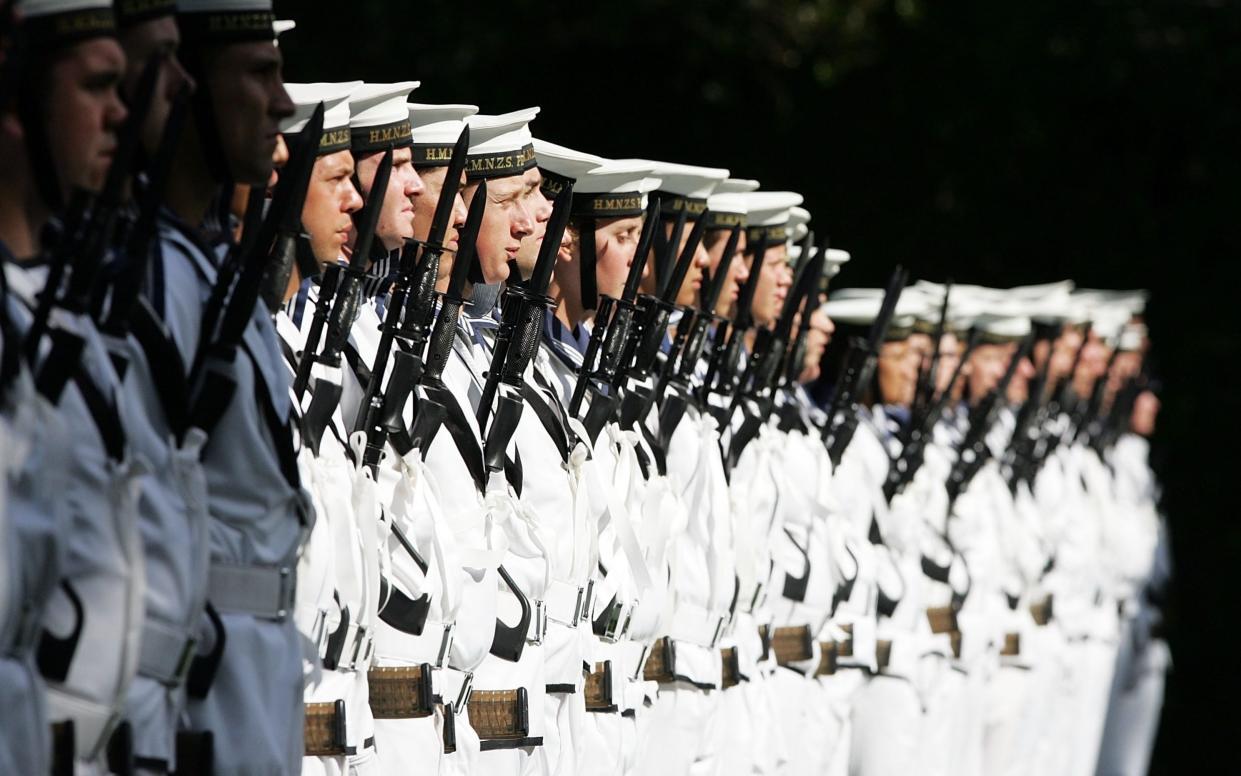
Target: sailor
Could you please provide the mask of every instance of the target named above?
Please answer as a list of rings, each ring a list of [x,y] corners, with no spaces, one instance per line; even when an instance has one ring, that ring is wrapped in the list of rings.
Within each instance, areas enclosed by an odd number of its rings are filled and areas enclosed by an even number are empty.
[[[460,317],[449,322],[446,303],[435,326],[447,325],[448,339],[436,338],[422,358],[422,347],[429,335],[434,290],[447,291],[452,267],[472,264],[471,235],[462,235],[466,214],[461,192],[468,148],[458,141],[474,106],[404,104],[410,127],[411,160],[426,190],[413,198],[412,240],[373,269],[368,291],[370,301],[352,330],[357,362],[367,368],[354,370],[358,381],[345,387],[346,414],[367,433],[367,456],[384,441],[369,438],[376,432],[367,414],[371,399],[403,409],[396,433],[390,434],[378,468],[381,487],[392,474],[398,479],[395,489],[381,488],[387,534],[382,598],[370,686],[380,772],[414,769],[448,773],[470,773],[480,749],[466,713],[473,673],[488,652],[494,634],[497,554],[487,549],[483,497],[485,482],[481,445],[469,402],[472,374],[458,352]]]
[[[350,574],[357,566],[359,540],[353,528],[351,507],[354,490],[341,429],[331,409],[313,401],[330,393],[330,374],[324,369],[308,388],[309,402],[293,394],[292,399],[300,421],[299,473],[314,501],[316,518],[298,562],[298,584],[294,619],[307,644],[314,646],[302,653],[306,678],[302,773],[345,772],[347,748],[351,734],[356,741],[359,722],[349,689],[356,681],[351,661],[362,600]],[[330,265],[340,259],[352,215],[363,203],[349,178],[354,165],[347,139],[350,94],[361,85],[359,81],[343,84],[285,85],[295,105],[295,113],[281,124],[283,140],[311,158],[293,158],[284,171],[291,178],[309,164],[304,202],[299,221],[306,234],[308,250],[289,285],[293,288],[302,275],[310,275],[300,285],[307,289],[318,274],[318,264]],[[283,309],[275,317],[290,375],[297,373],[301,358],[312,358],[303,332]],[[320,103],[324,106],[322,133],[313,138],[305,136],[310,115]],[[304,319],[313,316],[313,303],[300,302]],[[315,407],[316,423],[312,423],[304,407]]]
[[[138,672],[127,696],[126,715],[135,732],[134,761],[143,773],[168,773],[176,770],[176,733],[185,702],[184,685],[207,592],[208,544],[205,482],[199,458],[206,434],[188,423],[189,398],[184,389],[187,366],[157,311],[166,309],[169,300],[162,286],[141,287],[150,270],[154,220],[148,221],[162,205],[160,184],[167,172],[168,154],[160,149],[174,148],[181,135],[193,83],[175,55],[181,37],[175,19],[175,2],[157,3],[119,3],[116,8],[121,43],[127,55],[127,71],[123,89],[131,106],[150,99],[141,131],[142,153],[150,161],[138,219],[148,231],[130,251],[147,253],[117,261],[116,267],[125,267],[113,288],[101,325],[112,356],[125,364],[123,389],[139,397],[146,411],[129,426],[129,435],[153,464],[138,501],[145,553],[146,599]],[[154,68],[155,84],[149,96],[140,94],[148,66]]]
[[[1147,771],[1162,702],[1165,673],[1171,661],[1162,631],[1162,604],[1170,571],[1166,527],[1157,507],[1157,486],[1150,470],[1148,438],[1154,429],[1159,403],[1151,389],[1145,359],[1150,343],[1139,310],[1126,326],[1117,345],[1121,352],[1116,358],[1108,422],[1111,427],[1101,439],[1116,474],[1116,493],[1130,532],[1145,542],[1138,554],[1143,572],[1125,600],[1125,616],[1097,771],[1097,775],[1139,774]]]
[[[660,682],[659,694],[652,708],[648,743],[639,760],[642,772],[681,772],[718,767],[718,691],[723,679],[719,648],[735,594],[731,512],[717,421],[709,414],[687,404],[683,419],[672,430],[663,425],[654,430],[667,442],[662,443],[669,483],[686,507],[686,525],[671,536],[670,567],[671,612],[647,658],[647,677]],[[652,272],[642,281],[644,292],[680,306],[693,306],[709,256],[701,245],[689,245],[715,186],[728,177],[728,170],[664,163],[655,166],[654,174],[661,179],[660,200],[665,229],[656,231]],[[687,262],[679,289],[666,288],[682,261]],[[638,422],[639,431],[652,434],[646,423]]]
[[[483,743],[478,767],[497,773],[542,773],[551,766],[541,749],[546,728],[547,686],[544,669],[546,621],[544,602],[552,580],[550,550],[552,538],[539,513],[540,501],[524,490],[545,473],[546,460],[525,462],[515,441],[521,420],[522,386],[507,383],[496,391],[502,406],[482,410],[488,376],[494,381],[505,369],[494,360],[498,329],[493,307],[476,297],[468,314],[470,374],[470,414],[490,422],[479,423],[479,437],[489,455],[486,494],[490,547],[507,548],[501,555],[494,637],[489,654],[477,669],[469,709],[470,721]],[[539,111],[536,107],[497,116],[472,115],[465,197],[470,208],[477,197],[486,197],[477,240],[478,277],[486,284],[520,283],[522,279],[512,273],[524,239],[540,239],[552,209],[541,193],[529,125]],[[513,355],[521,361],[524,341],[514,341]],[[526,440],[538,439],[538,434],[523,434]]]
[[[227,183],[267,184],[280,123],[294,109],[282,84],[270,2],[221,3],[208,0],[178,4],[182,61],[197,84],[189,123],[168,183],[168,209],[161,224],[162,282],[172,298],[161,313],[189,370],[194,422],[209,433],[202,455],[208,494],[210,561],[207,614],[201,628],[188,709],[190,725],[213,733],[215,772],[296,771],[302,759],[302,681],[299,661],[289,659],[300,652],[300,637],[292,617],[296,557],[314,516],[301,486],[290,420],[289,382],[270,315],[257,304],[254,288],[227,290],[241,257],[225,255],[230,241]],[[240,334],[217,328],[225,318],[245,322]]]
[[[607,510],[583,528],[593,530],[599,567],[607,573],[590,585],[593,595],[584,602],[583,624],[592,631],[586,636],[588,672],[582,692],[592,727],[582,752],[598,754],[580,758],[577,772],[624,773],[632,771],[640,744],[638,714],[643,703],[644,683],[639,678],[644,647],[651,639],[653,618],[633,618],[636,602],[662,597],[666,546],[654,546],[649,554],[643,551],[640,536],[660,535],[644,524],[642,506],[646,486],[634,449],[637,439],[623,435],[615,423],[608,423],[594,440],[585,425],[572,424],[588,457],[581,469],[591,496]],[[605,335],[608,321],[596,321],[596,311],[602,306],[607,313],[622,296],[634,266],[649,192],[660,182],[650,176],[653,166],[641,162],[608,160],[535,139],[535,148],[545,189],[552,198],[570,178],[575,187],[567,240],[558,253],[551,295],[556,306],[546,313],[543,334],[549,357],[543,368],[572,416],[579,381],[584,381],[579,404],[587,398],[593,364],[583,371],[591,337]],[[580,422],[590,410],[578,406],[575,421]]]
[[[64,442],[67,461],[55,500],[63,504],[63,522],[32,523],[21,506],[12,513],[30,553],[20,587],[31,595],[29,615],[41,617],[37,662],[47,684],[47,700],[30,696],[32,717],[17,720],[13,734],[36,748],[16,752],[20,763],[39,763],[47,754],[46,732],[28,727],[52,721],[56,767],[101,772],[110,758],[117,767],[132,767],[129,728],[122,721],[126,693],[137,666],[143,604],[141,541],[134,503],[147,459],[128,437],[127,426],[141,421],[137,396],[120,389],[120,379],[89,313],[94,278],[115,236],[104,227],[98,243],[87,246],[62,236],[57,255],[49,242],[37,257],[37,237],[46,225],[65,234],[107,226],[108,211],[119,206],[132,160],[117,152],[126,111],[117,92],[126,60],[117,42],[111,4],[85,3],[22,3],[18,34],[23,42],[14,101],[21,137],[8,136],[6,199],[14,214],[4,238],[6,280],[14,331],[26,331],[24,349],[39,390],[73,434]],[[14,656],[27,656],[33,634],[23,625],[13,645]],[[60,534],[59,580],[48,543],[48,530]],[[15,692],[38,693],[33,684],[17,673]],[[13,336],[5,339],[12,358],[22,352]],[[16,255],[28,260],[20,268],[11,259]],[[124,136],[133,139],[137,126],[131,124]],[[89,211],[96,224],[80,222]],[[84,207],[97,194],[95,208]]]

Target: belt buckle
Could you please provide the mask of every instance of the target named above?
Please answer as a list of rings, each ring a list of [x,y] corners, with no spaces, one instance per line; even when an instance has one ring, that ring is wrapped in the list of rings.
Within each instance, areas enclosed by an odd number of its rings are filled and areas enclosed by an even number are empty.
[[[615,643],[621,640],[628,629],[633,606],[628,607],[619,600],[608,608],[606,612],[606,621],[603,632],[598,638],[608,643]]]
[[[755,590],[749,605],[749,611],[753,614],[765,600],[766,585],[763,581],[756,584]]]
[[[180,686],[184,684],[189,672],[196,654],[196,650],[198,642],[197,637],[190,636],[186,640],[178,659],[176,667],[171,678],[175,686]]]
[[[279,576],[279,588],[275,619],[281,621],[285,620],[288,616],[295,597],[296,576],[290,566],[280,566],[277,571]]]
[[[349,661],[347,667],[355,670],[360,662],[368,658],[372,642],[370,642],[370,632],[368,628],[358,625],[354,631],[352,649],[352,653]]]
[[[467,671],[463,671],[464,677],[460,690],[458,693],[457,702],[455,708],[455,715],[461,714],[467,707],[468,702],[472,694],[473,672]]]
[[[580,605],[577,617],[577,622],[590,621],[590,614],[593,607],[594,591],[594,578],[588,580],[586,585],[582,590]]]
[[[584,587],[578,586],[574,607],[569,625],[571,627],[576,627],[582,619],[583,606],[586,599],[587,589]]]
[[[526,640],[528,644],[541,645],[546,632],[548,615],[546,606],[542,598],[535,601],[535,607],[528,634]]]
[[[449,654],[454,638],[454,623],[448,623],[444,625],[439,651],[435,663],[435,668],[445,668]]]
[[[709,648],[715,648],[718,644],[722,636],[729,619],[727,615],[721,615],[718,619],[711,641]]]

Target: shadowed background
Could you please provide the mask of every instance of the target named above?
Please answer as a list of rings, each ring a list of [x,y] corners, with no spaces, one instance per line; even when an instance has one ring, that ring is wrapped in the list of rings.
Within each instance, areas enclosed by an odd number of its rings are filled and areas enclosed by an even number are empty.
[[[1224,0],[724,0],[591,3],[371,0],[320,4],[277,0],[277,11],[299,23],[282,41],[288,81],[421,79],[416,101],[474,103],[490,114],[539,104],[535,135],[584,151],[714,166],[804,195],[817,233],[855,256],[838,279],[839,285],[882,285],[894,263],[904,263],[915,276],[1004,286],[1073,277],[1082,286],[1152,289],[1149,316],[1164,404],[1155,446],[1178,567],[1170,614],[1174,665],[1152,774],[1231,773],[1239,769],[1235,575],[1241,572],[1241,529],[1230,487],[1238,474],[1237,432],[1237,189],[1241,174],[1241,4]]]

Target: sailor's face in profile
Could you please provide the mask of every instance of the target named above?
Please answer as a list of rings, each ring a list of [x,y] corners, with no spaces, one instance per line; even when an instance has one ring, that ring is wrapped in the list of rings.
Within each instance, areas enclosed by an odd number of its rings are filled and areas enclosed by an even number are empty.
[[[50,154],[65,196],[75,187],[97,192],[101,189],[117,149],[119,130],[127,114],[118,92],[125,70],[125,56],[118,42],[110,38],[95,38],[73,45],[55,58],[46,77],[48,86],[44,118]]]
[[[272,157],[280,135],[279,123],[293,113],[294,106],[283,85],[281,53],[272,41],[231,43],[212,51],[205,58],[205,86],[209,89],[222,151],[232,177],[237,182],[261,185],[267,182],[272,172]]]

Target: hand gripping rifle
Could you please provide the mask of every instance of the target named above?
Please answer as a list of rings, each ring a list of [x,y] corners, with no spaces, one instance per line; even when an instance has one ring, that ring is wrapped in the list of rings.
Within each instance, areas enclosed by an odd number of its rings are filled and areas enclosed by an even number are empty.
[[[70,314],[83,315],[91,312],[94,281],[111,247],[119,216],[124,204],[126,185],[132,178],[133,166],[141,140],[141,130],[153,98],[162,57],[151,57],[143,69],[129,114],[119,133],[116,153],[108,170],[102,190],[97,196],[78,190],[74,191],[63,223],[64,227],[52,246],[47,281],[40,295],[23,346],[27,361],[35,367],[43,338],[48,333],[52,312],[57,306]],[[85,341],[77,334],[60,328],[52,331],[52,349],[36,373],[36,385],[41,393],[55,403],[79,361]]]
[[[951,506],[989,459],[991,451],[986,438],[993,425],[997,413],[1020,363],[1027,355],[1032,344],[1032,336],[1027,336],[1014,353],[1000,381],[969,413],[967,431],[958,449],[958,457],[951,470],[946,485]]]
[[[583,361],[568,409],[570,417],[581,418],[581,405],[589,390],[592,402],[582,423],[593,441],[610,419],[614,417],[620,403],[617,393],[612,387],[622,369],[622,358],[636,311],[635,301],[639,284],[656,231],[660,226],[660,200],[653,195],[648,203],[636,250],[620,299],[602,294]]]
[[[322,321],[318,311],[330,307],[322,351],[316,353],[319,336],[313,329],[299,364],[293,388],[295,397],[300,402],[308,386],[314,364],[321,364],[329,369],[339,368],[343,350],[358,309],[361,288],[391,172],[393,152],[390,147],[385,153],[374,176],[368,200],[355,220],[356,238],[354,249],[346,266],[336,265],[336,281],[333,288],[325,289],[318,301],[314,323]],[[305,415],[307,442],[317,452],[318,442],[340,398],[341,388],[339,382],[317,381],[316,389]]]
[[[975,330],[971,335],[946,388],[924,412],[913,418],[902,443],[901,453],[890,466],[884,486],[884,496],[889,503],[911,482],[925,460],[926,447],[933,439],[934,428],[951,401],[953,392],[966,364],[979,340],[979,333]]]
[[[501,317],[492,358],[477,411],[479,426],[485,437],[484,458],[488,471],[502,471],[505,452],[520,419],[523,407],[521,389],[527,368],[534,356],[540,343],[544,311],[550,306],[552,300],[546,294],[563,234],[570,215],[573,185],[568,184],[557,194],[531,277],[523,286],[510,285],[506,288],[501,301]],[[497,401],[499,391],[495,420],[488,426],[492,403]]]
[[[692,393],[692,382],[694,371],[702,355],[710,325],[723,326],[727,320],[715,313],[740,237],[742,228],[739,224],[733,226],[726,241],[725,250],[715,274],[711,276],[704,291],[699,312],[693,316],[692,325],[686,317],[678,327],[677,342],[665,365],[661,384],[657,391],[663,398],[660,410],[659,423],[661,443],[666,447],[684,414],[686,406],[697,398]]]
[[[638,299],[637,327],[632,329],[626,349],[633,354],[632,359],[622,357],[622,368],[614,385],[621,390],[621,425],[625,428],[633,428],[634,424],[647,415],[656,397],[656,386],[647,383],[658,367],[658,361],[672,312],[678,309],[675,303],[705,231],[706,217],[705,213],[696,222],[669,276],[656,295],[640,295]],[[668,243],[668,254],[675,253],[680,239]],[[687,329],[693,314],[686,310],[684,324]],[[666,261],[671,263],[671,254]]]
[[[878,314],[870,329],[866,341],[856,337],[849,339],[848,349],[837,384],[837,389],[829,408],[822,438],[834,467],[839,465],[856,429],[861,410],[860,395],[870,383],[877,364],[879,350],[895,312],[896,306],[907,280],[906,270],[899,266],[894,269]]]
[[[389,436],[401,428],[403,411],[413,387],[421,380],[424,366],[422,351],[428,336],[434,305],[435,286],[444,245],[468,152],[470,128],[464,127],[457,141],[439,196],[430,229],[417,261],[419,244],[414,241],[407,242],[400,255],[396,279],[390,291],[377,352],[353,428],[367,434],[366,464],[373,467],[378,464]],[[474,252],[475,229],[460,236],[453,276],[457,274],[457,263],[469,265],[470,259],[461,257],[465,251]],[[474,202],[486,197],[485,183],[481,183],[471,203],[471,218],[475,213]],[[385,381],[390,357],[393,361],[391,377]],[[430,438],[423,440],[423,450],[429,448]],[[399,339],[402,347],[394,347]],[[479,205],[478,219],[483,205]]]

